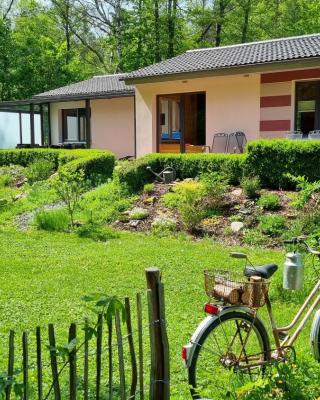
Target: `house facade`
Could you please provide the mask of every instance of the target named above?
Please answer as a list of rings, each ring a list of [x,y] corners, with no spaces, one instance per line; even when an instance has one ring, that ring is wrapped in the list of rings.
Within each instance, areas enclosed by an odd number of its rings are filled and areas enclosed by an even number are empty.
[[[4,103],[0,103],[0,119],[5,123],[0,128],[0,148],[13,147],[45,146],[71,148],[77,147],[107,149],[112,151],[119,158],[135,155],[134,110],[135,104],[134,87],[127,85],[121,79],[124,75],[106,75],[104,76],[97,76],[87,80],[39,94],[28,100]]]
[[[136,100],[136,142],[137,156],[152,152],[202,152],[211,149],[214,133],[244,131],[248,141],[259,138],[284,138],[289,131],[301,130],[306,136],[310,131],[320,130],[320,34],[207,49],[189,51],[177,57],[140,69],[125,76],[126,83],[135,86]]]

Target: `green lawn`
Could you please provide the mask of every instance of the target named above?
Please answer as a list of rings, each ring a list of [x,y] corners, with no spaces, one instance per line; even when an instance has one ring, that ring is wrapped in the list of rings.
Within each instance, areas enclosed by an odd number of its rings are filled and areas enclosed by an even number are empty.
[[[20,232],[3,227],[0,231],[0,242],[2,283],[0,287],[1,321],[0,344],[1,355],[6,345],[7,332],[12,328],[20,332],[24,329],[31,329],[38,325],[45,327],[48,322],[54,322],[64,332],[71,321],[79,321],[86,312],[86,306],[81,300],[81,296],[93,292],[101,292],[117,295],[122,298],[127,295],[133,299],[138,291],[145,292],[144,268],[155,265],[161,269],[165,285],[168,328],[170,342],[172,399],[188,399],[188,391],[185,371],[182,367],[180,356],[181,346],[189,340],[192,333],[203,317],[202,307],[206,299],[203,287],[203,270],[207,268],[242,267],[241,262],[228,258],[229,249],[213,243],[209,238],[196,242],[183,238],[157,238],[140,234],[122,233],[118,239],[114,239],[106,243],[98,243],[88,239],[82,239],[72,234],[49,233],[37,231]],[[279,296],[283,299],[275,303],[277,321],[281,324],[287,322],[298,307],[298,296],[284,296],[281,287],[281,270],[274,279],[272,291],[273,300]],[[257,263],[272,262],[283,263],[283,254],[277,251],[257,249],[248,249],[251,259]],[[297,350],[299,359],[310,361],[308,332],[304,332],[298,342]]]

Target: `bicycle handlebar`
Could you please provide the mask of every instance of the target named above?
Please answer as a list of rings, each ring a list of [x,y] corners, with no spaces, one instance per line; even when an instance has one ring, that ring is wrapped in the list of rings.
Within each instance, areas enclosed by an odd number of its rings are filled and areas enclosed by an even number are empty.
[[[304,245],[310,254],[311,254],[315,255],[320,256],[320,251],[315,250],[310,247],[306,241],[306,237],[302,236],[298,237],[295,237],[289,240],[284,240],[284,244],[299,244],[299,243]]]

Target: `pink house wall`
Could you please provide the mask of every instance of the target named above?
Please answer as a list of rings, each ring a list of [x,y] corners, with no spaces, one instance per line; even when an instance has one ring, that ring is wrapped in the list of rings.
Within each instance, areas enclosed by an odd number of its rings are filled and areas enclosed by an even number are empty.
[[[259,137],[260,111],[260,74],[238,74],[240,75],[220,76],[174,81],[145,83],[136,85],[136,96],[137,156],[141,156],[148,153],[156,151],[157,145],[156,130],[157,132],[156,101],[157,95],[166,94],[194,92],[206,92],[206,143],[211,145],[213,134],[217,132],[231,132],[237,130],[241,130],[245,132],[249,140]]]
[[[121,97],[109,99],[103,99],[91,100],[91,122],[92,148],[107,149],[113,151],[118,158],[130,155],[134,156],[134,96],[129,97]]]

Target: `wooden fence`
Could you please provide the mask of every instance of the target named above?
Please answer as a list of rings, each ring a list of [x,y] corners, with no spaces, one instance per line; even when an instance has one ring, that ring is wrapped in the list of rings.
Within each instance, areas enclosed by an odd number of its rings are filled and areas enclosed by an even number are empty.
[[[47,333],[38,326],[34,332],[23,332],[21,342],[14,331],[10,331],[8,341],[8,356],[6,360],[6,372],[0,374],[0,393],[5,399],[42,400],[112,399],[127,400],[133,399],[168,400],[170,395],[169,349],[166,326],[164,298],[164,288],[158,269],[152,268],[146,270],[147,286],[148,323],[144,325],[144,313],[143,296],[138,292],[133,306],[129,298],[125,298],[122,311],[118,308],[110,318],[99,312],[94,325],[87,319],[81,324],[72,323],[69,328],[65,345],[59,345],[57,340],[61,330],[49,323]]]

